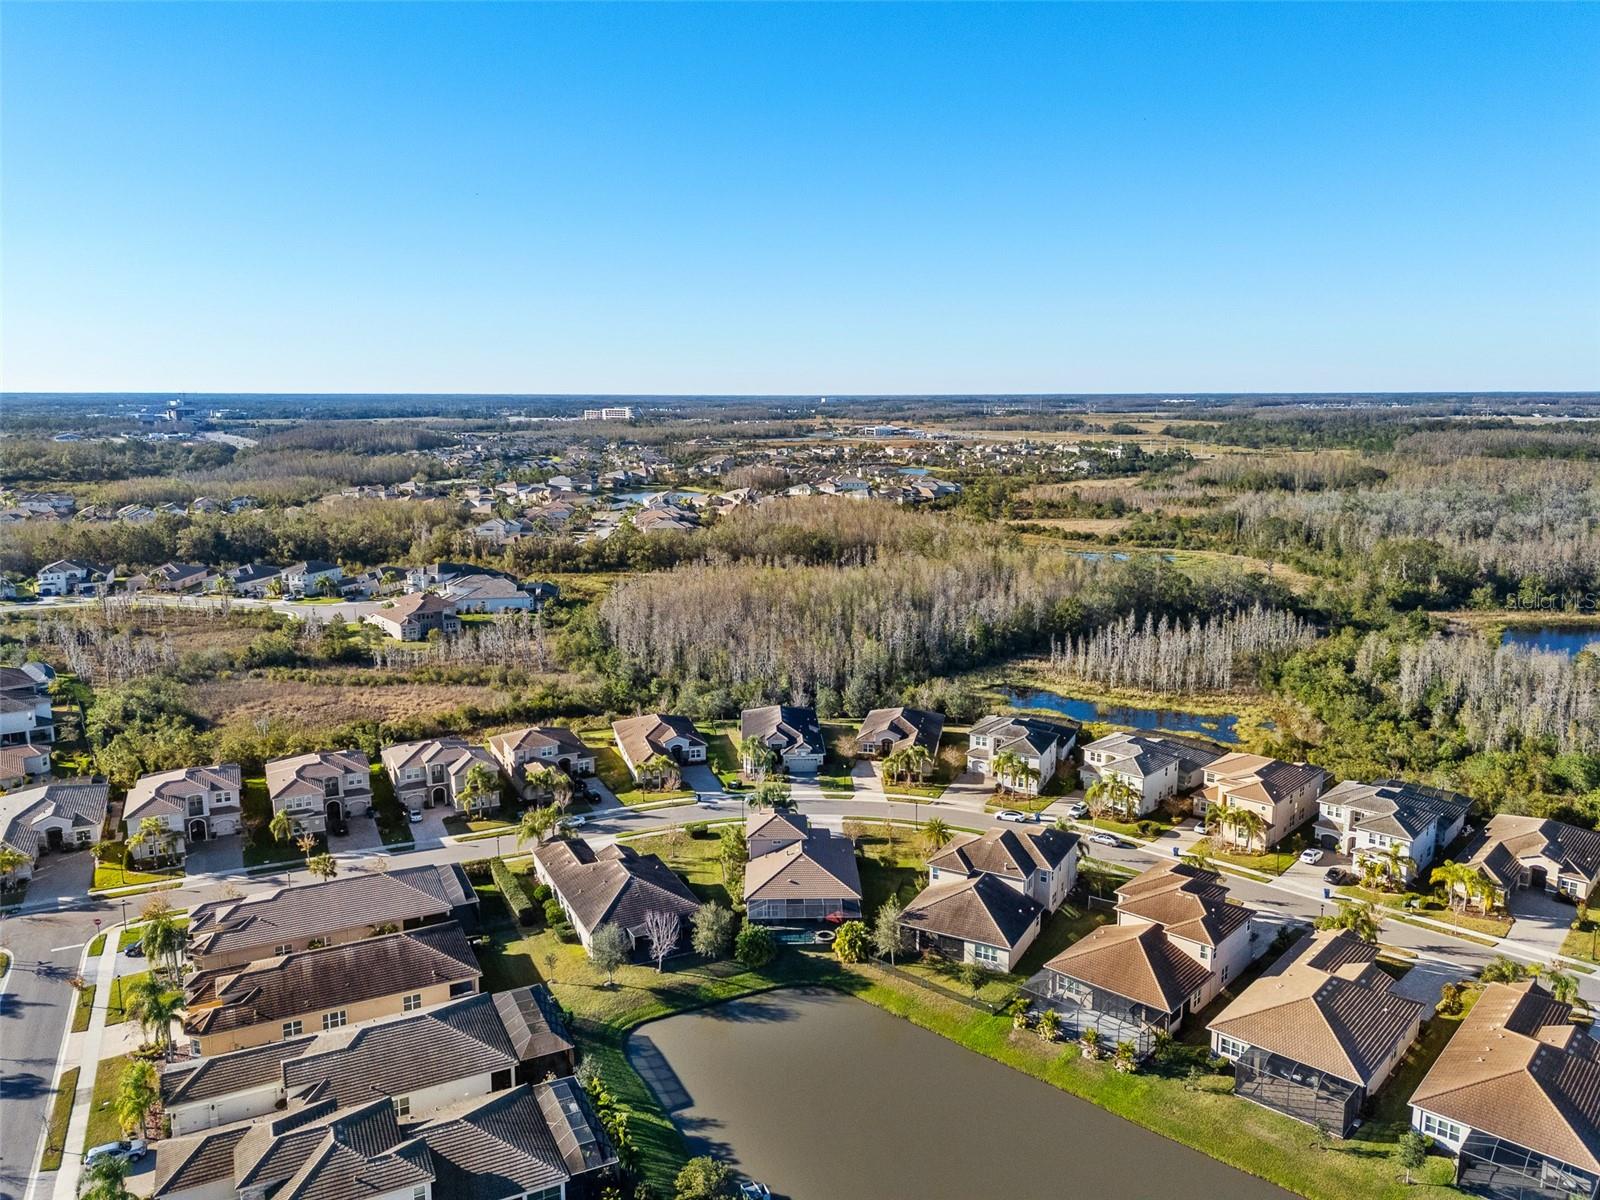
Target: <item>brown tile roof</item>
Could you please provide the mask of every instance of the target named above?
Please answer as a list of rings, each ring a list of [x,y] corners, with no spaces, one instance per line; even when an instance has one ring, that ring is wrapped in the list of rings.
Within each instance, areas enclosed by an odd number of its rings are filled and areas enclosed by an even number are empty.
[[[666,753],[667,742],[675,738],[681,738],[702,746],[707,744],[688,717],[659,713],[650,713],[618,720],[612,724],[614,734],[626,757],[635,767],[660,753]]]
[[[1302,938],[1269,973],[1255,980],[1208,1028],[1353,1084],[1368,1085],[1378,1069],[1413,1039],[1427,1010],[1424,1005],[1390,992],[1391,977],[1371,965],[1377,950],[1345,931],[1327,931]]]
[[[427,1123],[415,1132],[429,1150],[437,1180],[433,1193],[437,1200],[496,1200],[555,1187],[569,1179],[617,1161],[596,1117],[572,1079],[568,1077],[475,1100]]]
[[[503,762],[517,751],[553,747],[559,752],[571,753],[584,757],[593,757],[595,751],[582,741],[581,737],[566,727],[553,726],[549,727],[524,727],[495,735],[489,739],[487,744],[492,753]]]
[[[981,835],[969,834],[959,835],[928,859],[928,866],[969,875],[983,872],[1022,882],[1036,870],[1054,870],[1071,854],[1079,843],[1078,835],[1046,827],[1038,829],[993,829]]]
[[[169,1107],[232,1094],[282,1080],[283,1061],[296,1057],[306,1051],[316,1039],[310,1035],[175,1064],[163,1071],[160,1080],[163,1103]]]
[[[1600,1045],[1587,1037],[1566,1035],[1572,1011],[1531,981],[1515,984],[1490,983],[1411,1097],[1411,1105],[1587,1171],[1600,1171]]]
[[[891,739],[896,749],[906,748],[917,742],[933,753],[937,753],[944,724],[944,716],[922,709],[903,707],[873,709],[865,717],[856,736],[857,744],[876,744],[887,738]]]
[[[55,819],[66,821],[73,829],[89,829],[98,835],[105,822],[110,785],[83,778],[52,782],[0,795],[0,844],[8,845],[31,857],[37,856],[39,842],[45,837],[36,826],[39,822]]]
[[[815,709],[802,706],[777,705],[742,710],[741,719],[741,740],[752,738],[782,753],[821,754],[827,750]]]
[[[812,831],[800,840],[751,859],[746,866],[744,896],[747,903],[757,900],[836,900],[848,897],[860,900],[862,892],[853,843],[849,839],[822,829]]]
[[[1221,789],[1232,796],[1274,804],[1313,779],[1325,779],[1328,773],[1322,768],[1303,763],[1288,763],[1270,757],[1233,751],[1213,761],[1206,769],[1208,775],[1215,773]]]
[[[350,750],[317,752],[272,760],[265,764],[265,776],[269,798],[275,800],[292,796],[312,796],[319,800],[324,797],[324,782],[330,779],[341,780],[347,775],[356,774],[368,779],[370,768],[369,758],[362,750]]]
[[[1229,891],[1217,873],[1169,860],[1152,867],[1118,889],[1118,910],[1164,926],[1173,936],[1215,947],[1256,915],[1253,909],[1229,901]]]
[[[1592,884],[1600,878],[1600,832],[1545,818],[1502,813],[1491,818],[1485,830],[1486,839],[1471,860],[1474,865],[1490,866],[1490,860],[1501,847],[1519,862],[1524,863],[1541,857],[1558,864],[1563,871],[1580,876]],[[1497,874],[1506,869],[1503,858],[1493,864]]]
[[[907,905],[899,921],[906,928],[967,941],[1014,949],[1038,920],[1043,910],[1038,904],[992,874],[980,874],[971,878],[929,885]]]
[[[185,1030],[197,1036],[245,1027],[447,983],[478,980],[482,971],[458,923],[450,921],[393,934],[260,960],[245,965],[198,972],[187,985]]]
[[[686,884],[655,855],[642,855],[628,846],[616,843],[597,852],[581,839],[561,839],[538,846],[533,854],[548,874],[557,893],[583,926],[591,931],[607,921],[632,931],[642,927],[647,914],[653,911],[675,912],[686,918],[697,910],[700,904]]]
[[[1208,968],[1173,945],[1159,926],[1146,924],[1100,926],[1045,964],[1045,969],[1091,985],[1164,1013],[1173,1012],[1206,982],[1211,973]]]

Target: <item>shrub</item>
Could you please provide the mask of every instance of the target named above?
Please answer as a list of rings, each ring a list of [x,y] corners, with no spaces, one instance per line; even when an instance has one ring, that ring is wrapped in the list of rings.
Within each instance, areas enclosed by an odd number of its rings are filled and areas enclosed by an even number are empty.
[[[553,890],[547,885],[541,883],[532,888],[532,896],[534,901],[542,906],[553,898]]]
[[[1157,831],[1157,827],[1155,823],[1149,820],[1142,820],[1137,823],[1136,829],[1140,836],[1146,839],[1150,839],[1156,836]]]
[[[736,939],[735,958],[742,965],[749,969],[759,969],[767,965],[776,954],[776,943],[771,931],[764,926],[747,923],[740,931]]]
[[[696,839],[701,839],[708,836],[709,827],[705,821],[688,822],[684,826],[685,831],[689,837]]]
[[[511,914],[521,926],[527,927],[537,923],[537,912],[520,881],[498,857],[491,860],[491,875],[496,886],[500,891]]]
[[[1444,985],[1441,990],[1441,995],[1438,1010],[1441,1014],[1453,1016],[1459,1014],[1463,1007],[1463,996],[1466,989],[1465,985],[1459,982],[1452,982]]]
[[[578,940],[574,928],[564,920],[551,924],[552,930],[561,942],[572,943]]]
[[[868,955],[870,939],[863,921],[853,920],[844,922],[838,927],[834,943],[834,952],[841,962],[852,963],[864,962]]]
[[[547,924],[553,927],[566,922],[565,913],[557,899],[552,898],[544,901],[543,910]]]

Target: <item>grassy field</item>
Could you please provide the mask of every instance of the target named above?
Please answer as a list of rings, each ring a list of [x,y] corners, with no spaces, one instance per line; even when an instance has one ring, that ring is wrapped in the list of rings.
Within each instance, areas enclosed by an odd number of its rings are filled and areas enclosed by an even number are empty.
[[[59,1169],[63,1158],[71,1113],[80,1075],[80,1067],[74,1066],[63,1072],[58,1089],[51,1101],[46,1140],[40,1164],[41,1172],[51,1172]]]
[[[198,713],[218,724],[267,720],[292,726],[329,729],[359,722],[402,722],[416,717],[426,718],[472,705],[490,715],[504,706],[506,696],[495,688],[474,685],[395,682],[374,685],[371,680],[382,677],[370,671],[363,677],[351,672],[348,679],[333,677],[326,682],[244,676],[195,684],[186,692]]]

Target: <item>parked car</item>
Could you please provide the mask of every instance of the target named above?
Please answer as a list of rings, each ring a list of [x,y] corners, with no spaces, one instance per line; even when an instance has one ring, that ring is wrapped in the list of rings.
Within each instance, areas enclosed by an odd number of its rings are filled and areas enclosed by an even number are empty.
[[[420,810],[408,810],[408,821],[412,824],[420,824],[422,820],[422,815]]]
[[[1209,828],[1207,824],[1203,822],[1196,825],[1196,834],[1203,837],[1209,836]]]
[[[1337,866],[1329,868],[1324,875],[1325,882],[1340,886],[1349,885],[1357,882],[1358,878],[1354,873]]]
[[[1313,847],[1305,849],[1300,855],[1299,860],[1303,863],[1314,865],[1320,862],[1324,855],[1323,850]]]
[[[562,818],[559,823],[559,826],[564,829],[576,829],[581,828],[586,825],[586,818],[581,815],[569,815]]]
[[[1096,844],[1105,845],[1114,847],[1122,845],[1120,840],[1114,835],[1110,833],[1101,831],[1090,835],[1089,841]]]
[[[751,1180],[744,1180],[738,1184],[739,1196],[745,1200],[771,1200],[772,1193],[768,1187],[758,1182]]]
[[[1066,816],[1072,819],[1079,820],[1087,818],[1090,812],[1089,806],[1084,801],[1075,801],[1066,808]]]
[[[1032,823],[1036,818],[1032,815],[1016,810],[1007,809],[999,811],[996,815],[997,820],[1016,823]]]
[[[130,943],[125,952],[126,956],[136,958],[143,957],[145,952],[141,939]]]
[[[83,1163],[87,1168],[104,1159],[113,1158],[133,1162],[140,1161],[148,1151],[148,1144],[144,1138],[105,1143],[88,1150],[84,1156]]]

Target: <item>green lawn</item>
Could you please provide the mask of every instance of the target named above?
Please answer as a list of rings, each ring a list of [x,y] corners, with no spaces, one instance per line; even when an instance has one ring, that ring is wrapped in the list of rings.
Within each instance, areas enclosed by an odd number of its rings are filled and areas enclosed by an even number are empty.
[[[1100,925],[1113,922],[1115,916],[1107,909],[1083,909],[1064,903],[1056,912],[1047,916],[1039,935],[1025,953],[1018,965],[1017,974],[1022,982],[1039,970],[1048,961]]]
[[[379,761],[371,765],[371,788],[373,799],[373,808],[381,839],[385,845],[410,845],[414,843],[414,836],[406,814],[396,797],[391,780]]]
[[[97,890],[182,882],[185,872],[180,868],[174,870],[151,872],[124,868],[118,865],[106,863],[96,863],[92,887]]]
[[[97,986],[91,983],[78,990],[75,1001],[71,1027],[72,1032],[86,1032],[90,1022]]]
[[[740,771],[740,760],[735,740],[736,734],[731,730],[712,732],[706,730],[708,764],[726,786],[738,776]]]
[[[1561,953],[1565,956],[1591,962],[1600,962],[1600,930],[1600,920],[1592,916],[1583,920],[1575,920],[1561,947]]]
[[[107,1006],[107,1025],[122,1024],[130,1018],[124,1006],[123,997],[134,988],[137,982],[149,976],[149,970],[115,977],[112,983]],[[179,995],[182,989],[170,989],[170,995]]]
[[[87,957],[92,958],[97,958],[103,951],[106,939],[106,933],[102,932],[95,936],[88,946],[87,953]]]
[[[1308,833],[1303,829],[1290,834],[1276,848],[1258,853],[1250,853],[1237,850],[1226,850],[1215,840],[1211,841],[1210,857],[1216,861],[1271,875],[1280,875],[1292,865],[1308,844]]]
[[[1008,809],[1037,814],[1041,813],[1053,803],[1055,798],[1047,795],[1035,796],[1017,793],[997,793],[985,803],[985,811],[996,812]]]
[[[120,931],[118,947],[119,952],[125,950],[135,942],[141,939],[143,935],[142,926],[145,922],[136,920]],[[188,916],[174,918],[173,923],[174,928],[180,931],[186,930],[189,922]]]
[[[630,840],[628,844],[641,854],[656,854],[681,877],[700,900],[712,900],[731,908],[742,905],[742,896],[735,898],[730,895],[724,880],[720,858],[721,840],[712,829],[704,837],[694,838],[683,832],[651,835]]]
[[[75,1065],[63,1072],[58,1089],[51,1102],[47,1137],[40,1164],[41,1172],[53,1172],[61,1167],[72,1109],[81,1069]]]
[[[113,1110],[112,1103],[123,1075],[133,1060],[126,1055],[104,1059],[100,1062],[94,1084],[87,1130],[83,1146],[83,1150],[122,1138],[123,1131]]]
[[[1172,821],[1158,810],[1155,814],[1132,821],[1123,821],[1107,818],[1091,818],[1087,823],[1092,826],[1131,839],[1147,840],[1158,837],[1172,829]],[[1144,823],[1154,827],[1154,832],[1147,834],[1139,829]]]
[[[1416,906],[1405,910],[1414,915],[1488,937],[1498,938],[1508,936],[1512,923],[1510,918],[1494,914],[1473,914],[1451,911],[1447,904],[1430,894],[1407,893],[1403,894],[1382,892],[1358,886],[1346,886],[1336,889],[1339,895],[1381,906],[1402,909],[1408,900],[1416,900]]]
[[[609,729],[585,731],[580,735],[585,743],[594,751],[596,760],[596,774],[609,791],[615,794],[619,802],[627,806],[634,806],[666,800],[688,798],[696,794],[690,789],[646,791],[639,787],[615,743],[614,735]]]

